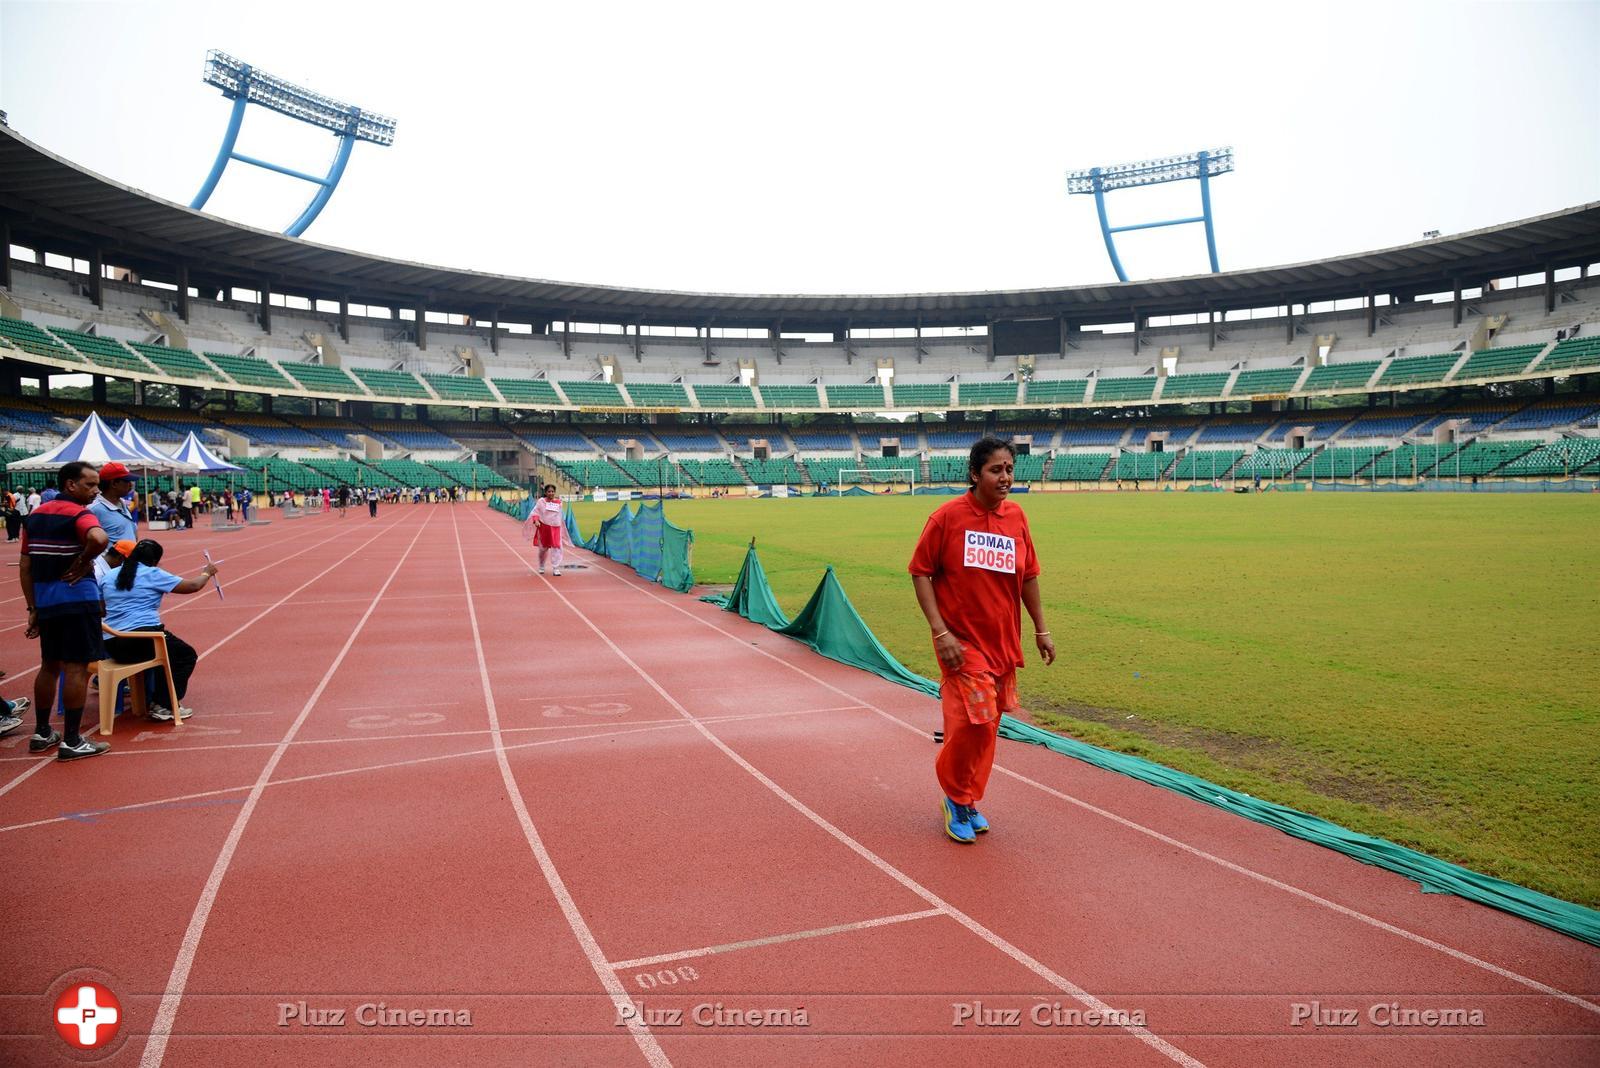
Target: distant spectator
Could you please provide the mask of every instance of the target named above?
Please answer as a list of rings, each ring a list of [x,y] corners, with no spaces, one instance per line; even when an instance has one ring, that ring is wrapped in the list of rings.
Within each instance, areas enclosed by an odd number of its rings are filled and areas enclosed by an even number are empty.
[[[193,711],[181,705],[199,656],[193,648],[161,624],[160,602],[165,593],[192,594],[203,589],[218,569],[208,562],[198,575],[186,580],[157,566],[164,554],[160,543],[147,539],[133,546],[122,566],[101,580],[100,589],[105,605],[105,625],[119,631],[162,631],[165,635],[175,694],[168,692],[165,673],[156,672],[154,698],[147,711],[152,720],[188,719]],[[106,652],[118,663],[135,663],[152,657],[155,643],[149,638],[112,638],[105,640]]]
[[[111,462],[101,467],[99,473],[100,492],[89,507],[113,544],[124,539],[137,539],[137,526],[127,502],[135,493],[137,478],[123,463]]]
[[[7,541],[15,542],[19,539],[23,516],[18,494],[8,489],[0,493],[0,503],[4,509],[4,518],[7,535]]]
[[[39,507],[43,500],[38,490],[34,489],[29,492],[25,498],[26,506],[25,515],[30,514]]]

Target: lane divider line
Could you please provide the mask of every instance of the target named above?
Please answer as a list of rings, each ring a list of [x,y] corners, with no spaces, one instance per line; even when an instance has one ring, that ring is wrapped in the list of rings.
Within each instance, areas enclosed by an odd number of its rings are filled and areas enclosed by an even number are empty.
[[[363,765],[275,780],[267,784],[269,788],[289,784],[491,754],[495,751],[489,748],[441,754],[371,765]],[[688,725],[680,716],[669,720],[637,721],[649,725],[539,741],[510,744],[504,748],[509,751],[683,728]],[[147,801],[135,802],[89,812],[90,815],[105,815],[136,811],[167,804],[251,789],[249,784]],[[0,834],[66,822],[82,812],[0,827]],[[703,722],[716,723],[797,715],[801,712],[751,714],[708,719]],[[210,748],[260,747],[275,746],[280,743],[243,743],[236,746],[219,746]],[[558,728],[509,728],[501,732],[553,729]],[[567,729],[593,728],[597,724],[576,724]],[[308,742],[290,742],[291,747]],[[316,740],[319,744],[328,740]]]
[[[961,910],[952,905],[808,807],[731,748],[691,714],[546,577],[539,576],[547,588],[623,662],[694,726],[707,741],[812,823],[902,886],[963,926],[1003,954],[1069,996],[1096,1011],[1118,1018],[1114,1008],[1047,966]],[[1142,1025],[1127,1023],[1120,1028],[1185,1068],[1203,1068],[1202,1063]],[[502,543],[532,575],[534,571],[520,552],[501,538]]]
[[[269,758],[245,800],[215,862],[190,919],[140,1061],[141,1068],[157,1068],[162,1062],[205,928],[233,856],[266,787],[294,737],[308,717],[378,606],[428,525],[426,519],[398,562],[389,569],[385,580],[297,717]]]
[[[782,943],[816,938],[946,915],[943,910],[935,908],[915,912],[754,939],[611,963],[610,967],[619,971]]]
[[[1460,950],[1238,864],[1028,778],[1003,766],[997,760],[994,770],[1163,843],[1179,847],[1192,855],[1249,878],[1284,891],[1356,921],[1442,953],[1452,958],[1600,1015],[1599,1004],[1506,969]],[[645,594],[730,639],[742,648],[777,662],[843,697],[861,701],[863,706],[919,737],[926,737],[925,730],[859,697],[766,650],[748,643],[741,637],[655,594],[654,590],[598,565],[595,570]]]
[[[657,1040],[634,1009],[634,1003],[619,979],[609,967],[598,943],[556,868],[533,822],[508,760],[489,673],[458,524],[453,510],[451,515],[481,683],[494,742],[494,754],[510,802],[536,861],[580,947],[646,1060],[654,1068],[670,1068],[670,1061]]]

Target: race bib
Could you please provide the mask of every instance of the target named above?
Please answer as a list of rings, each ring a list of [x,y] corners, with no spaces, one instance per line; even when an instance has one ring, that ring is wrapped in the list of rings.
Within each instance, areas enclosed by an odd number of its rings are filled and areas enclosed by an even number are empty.
[[[1016,539],[1002,535],[970,530],[965,532],[964,565],[1009,574],[1016,574]]]

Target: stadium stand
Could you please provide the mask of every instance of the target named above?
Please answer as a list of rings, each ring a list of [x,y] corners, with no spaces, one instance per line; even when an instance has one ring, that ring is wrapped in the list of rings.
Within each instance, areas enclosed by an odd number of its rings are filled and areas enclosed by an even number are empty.
[[[1240,370],[1229,393],[1230,397],[1243,397],[1286,394],[1293,390],[1303,371],[1301,367]]]
[[[492,377],[490,381],[498,392],[509,402],[517,404],[532,404],[550,406],[560,406],[562,402],[552,383],[544,379],[510,378]]]
[[[416,398],[431,401],[431,396],[416,377],[408,372],[370,368],[352,367],[351,371],[375,395]]]
[[[767,408],[817,408],[822,406],[816,385],[761,385],[759,389],[763,403]]]
[[[280,364],[281,369],[295,379],[307,390],[356,396],[366,396],[360,385],[342,367],[290,362]]]
[[[1203,443],[1250,442],[1255,440],[1271,429],[1273,423],[1208,423],[1202,427],[1195,440],[1197,444]]]
[[[894,405],[898,408],[918,407],[948,409],[951,405],[952,397],[949,383],[914,383],[901,385],[897,383],[892,386],[891,391]]]
[[[1364,389],[1382,361],[1368,361],[1325,365],[1314,368],[1301,387],[1302,392],[1333,391],[1355,391]]]
[[[557,382],[561,390],[574,405],[587,406],[617,407],[626,405],[626,401],[616,384],[599,380],[571,381],[564,381]]]
[[[1094,389],[1093,399],[1095,403],[1149,400],[1153,395],[1158,379],[1152,375],[1140,377],[1111,377],[1098,379]]]
[[[1555,348],[1539,365],[1537,369],[1541,372],[1550,372],[1595,367],[1600,367],[1600,334],[1576,338],[1570,338],[1559,343]]]
[[[824,384],[828,407],[836,409],[843,409],[873,411],[886,411],[892,406],[886,402],[884,387],[880,384]]]
[[[131,347],[162,371],[174,377],[220,382],[224,379],[198,355],[186,349],[176,349],[161,345],[127,342]]]
[[[757,407],[754,391],[748,386],[732,384],[693,384],[692,389],[700,406],[708,408],[753,408]]]
[[[242,385],[263,386],[277,389],[294,390],[296,383],[282,374],[274,363],[251,356],[223,354],[205,350],[204,356],[237,383]]]
[[[1473,353],[1457,373],[1454,380],[1458,382],[1466,380],[1513,376],[1523,373],[1532,360],[1544,347],[1541,343],[1506,347],[1483,349]]]
[[[1179,461],[1172,473],[1172,477],[1179,480],[1210,480],[1224,477],[1244,454],[1242,450],[1190,450]]]
[[[1259,449],[1240,461],[1236,468],[1235,476],[1253,478],[1258,475],[1264,478],[1278,478],[1291,477],[1312,453],[1311,449]]]
[[[1001,382],[962,382],[958,384],[958,402],[963,405],[1013,405],[1018,402],[1019,390],[1019,383],[1015,381]]]
[[[1112,459],[1112,455],[1108,453],[1079,453],[1055,456],[1051,468],[1051,475],[1055,480],[1076,482],[1097,481],[1101,479]]]
[[[1356,476],[1386,450],[1379,446],[1360,446],[1327,448],[1315,454],[1310,463],[1302,466],[1298,473],[1302,476],[1308,475],[1314,478],[1350,478]]]
[[[841,432],[805,431],[791,431],[791,436],[797,448],[803,452],[824,451],[854,451],[855,445],[850,434]]]
[[[1162,400],[1167,400],[1192,397],[1221,397],[1230,374],[1224,372],[1175,375],[1168,377],[1162,391]]]
[[[1175,459],[1175,454],[1161,453],[1136,453],[1124,452],[1119,455],[1113,470],[1113,477],[1119,479],[1156,480],[1172,466]]]
[[[1114,446],[1120,443],[1128,430],[1129,426],[1105,427],[1068,426],[1061,431],[1060,443],[1063,447],[1072,446]]]
[[[1459,351],[1441,354],[1393,360],[1380,377],[1377,384],[1378,388],[1441,382],[1461,357]]]
[[[114,338],[104,338],[56,326],[51,331],[57,338],[79,352],[86,361],[105,367],[125,371],[151,372],[152,367]]]
[[[447,401],[454,400],[485,403],[498,403],[497,399],[483,379],[465,375],[447,374],[437,374],[424,372],[421,377],[441,399]]]
[[[692,403],[685,387],[678,383],[629,382],[624,385],[635,406],[650,407],[668,407],[677,408],[690,407]]]
[[[24,352],[53,359],[78,363],[83,362],[82,357],[72,348],[64,344],[54,336],[31,322],[0,316],[0,336],[6,339],[10,344]]]
[[[1088,383],[1085,378],[1059,379],[1048,379],[1034,378],[1026,383],[1023,398],[1024,403],[1036,405],[1065,404],[1082,403],[1086,395]]]

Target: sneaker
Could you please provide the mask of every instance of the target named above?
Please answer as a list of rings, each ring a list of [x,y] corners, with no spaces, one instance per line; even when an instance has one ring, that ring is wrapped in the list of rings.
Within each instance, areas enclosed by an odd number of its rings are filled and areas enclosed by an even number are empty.
[[[110,750],[110,744],[103,742],[97,742],[83,737],[76,745],[69,745],[63,741],[59,747],[56,760],[61,761],[67,761],[92,757],[100,755]]]
[[[971,826],[967,819],[965,806],[958,805],[946,798],[942,798],[940,807],[946,832],[951,839],[968,845],[975,841],[975,835]]]
[[[990,830],[990,825],[986,818],[972,806],[965,806],[965,813],[969,824],[975,834],[984,834]]]
[[[148,715],[151,720],[162,722],[169,722],[173,720],[173,712],[165,706],[158,703],[150,703],[148,710]],[[192,716],[194,710],[180,705],[178,712],[180,719],[186,720]]]
[[[555,568],[552,572],[554,577],[559,577],[563,574],[559,568]]]
[[[32,735],[29,740],[29,753],[40,753],[45,752],[57,745],[61,739],[60,732],[52,730],[48,736],[43,736],[36,734]]]
[[[31,707],[31,699],[27,697],[20,697],[11,702],[11,715],[24,716]]]
[[[23,720],[20,716],[14,715],[7,715],[0,718],[0,736],[6,735],[14,731],[22,725]]]
[[[544,567],[537,568],[537,575],[542,576],[545,574]]]

